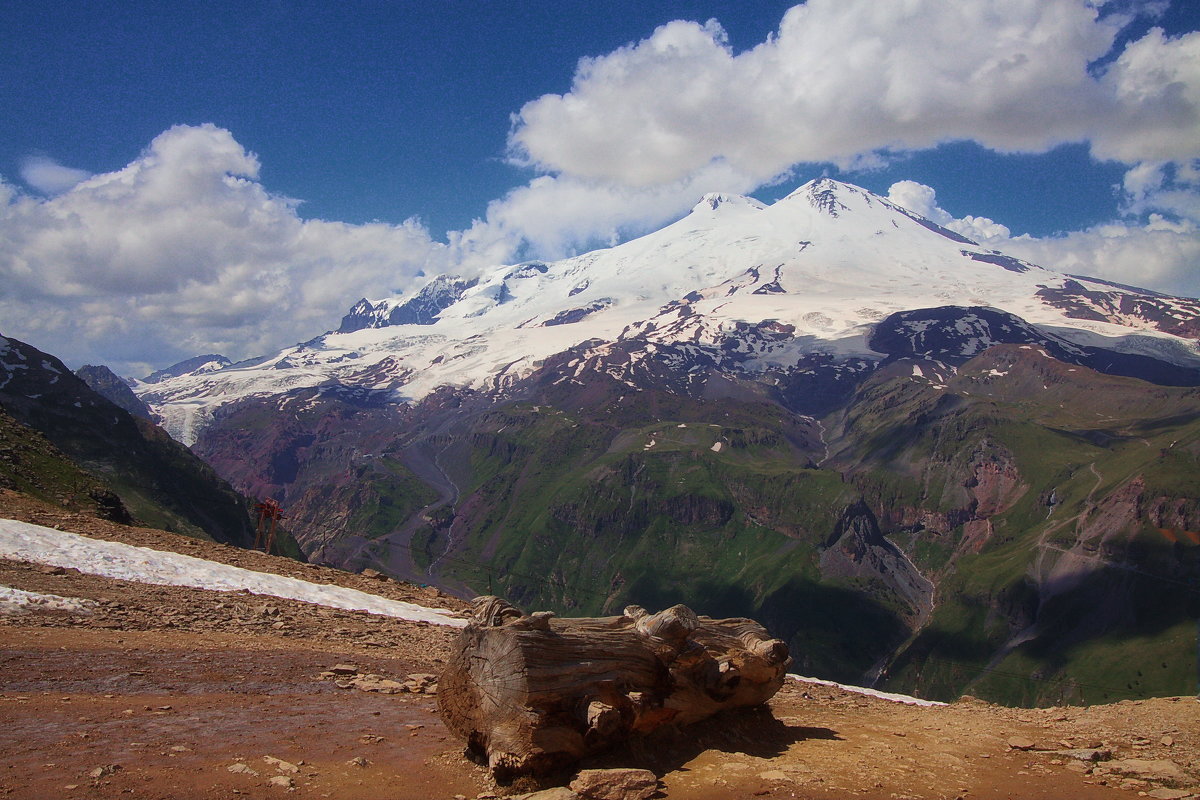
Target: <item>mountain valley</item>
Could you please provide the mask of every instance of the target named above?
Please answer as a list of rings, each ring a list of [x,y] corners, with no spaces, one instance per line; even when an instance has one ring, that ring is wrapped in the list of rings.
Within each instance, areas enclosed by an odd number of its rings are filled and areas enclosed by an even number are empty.
[[[0,613],[3,671],[0,700],[6,723],[0,738],[8,769],[0,777],[0,792],[12,798],[74,797],[133,798],[236,796],[262,797],[449,798],[519,795],[530,787],[495,785],[486,770],[471,763],[436,715],[435,698],[427,692],[392,692],[408,674],[439,673],[453,645],[454,629],[274,597],[100,577],[85,563],[77,569],[0,559],[0,584],[72,602],[72,608],[30,606]],[[787,681],[768,709],[735,712],[589,759],[584,767],[641,767],[654,771],[664,796],[675,798],[927,798],[966,797],[1190,798],[1200,791],[1199,706],[1192,697],[1169,697],[1088,707],[1004,708],[968,696],[949,706],[901,702],[804,678]],[[462,605],[435,590],[341,571],[156,530],[128,527],[0,491],[5,516],[59,530],[288,577],[453,609]]]
[[[337,329],[274,355],[237,363],[218,355],[198,356],[132,386],[161,422],[241,493],[283,505],[288,529],[310,560],[353,570],[368,568],[466,596],[495,592],[521,605],[574,614],[607,614],[631,602],[654,608],[682,601],[704,614],[753,616],[785,639],[805,673],[951,700],[965,693],[1012,704],[1091,703],[1192,691],[1197,676],[1195,619],[1200,615],[1200,395],[1199,302],[1051,271],[990,250],[857,187],[822,178],[768,207],[747,198],[710,194],[684,219],[643,238],[574,258],[501,267],[475,278],[436,276],[410,297],[358,301]]]

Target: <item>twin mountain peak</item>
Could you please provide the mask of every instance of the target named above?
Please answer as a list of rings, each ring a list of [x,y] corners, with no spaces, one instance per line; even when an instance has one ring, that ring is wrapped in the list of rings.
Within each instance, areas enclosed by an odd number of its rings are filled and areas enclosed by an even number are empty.
[[[948,363],[997,343],[1037,343],[1092,367],[1178,385],[1200,384],[1200,302],[1048,270],[983,246],[857,186],[819,178],[770,205],[738,195],[708,194],[681,220],[627,243],[561,260],[500,266],[470,276],[436,275],[409,296],[358,301],[335,330],[268,356],[234,364],[218,356],[204,356],[155,374],[134,388],[163,418],[170,432],[189,444],[216,407],[247,397],[329,387],[367,391],[396,403],[415,404],[442,386],[495,394],[510,391],[555,356],[576,350],[584,357],[618,348],[629,354],[620,365],[605,359],[603,370],[638,388],[637,365],[645,356],[693,374],[700,368],[759,375],[811,370],[814,362],[873,367],[896,357],[930,357]]]

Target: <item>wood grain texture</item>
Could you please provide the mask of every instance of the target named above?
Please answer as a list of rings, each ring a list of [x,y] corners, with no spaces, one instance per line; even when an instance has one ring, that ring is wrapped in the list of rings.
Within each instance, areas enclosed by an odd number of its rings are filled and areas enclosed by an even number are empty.
[[[545,611],[527,615],[504,601],[490,596],[473,600],[473,619],[461,634],[456,651],[439,680],[439,709],[449,729],[466,742],[469,755],[488,765],[498,779],[550,773],[636,733],[646,733],[666,724],[685,725],[726,709],[763,704],[781,687],[790,660],[786,645],[749,618],[715,620],[698,616],[681,604],[652,615],[634,605],[615,617],[560,619]]]

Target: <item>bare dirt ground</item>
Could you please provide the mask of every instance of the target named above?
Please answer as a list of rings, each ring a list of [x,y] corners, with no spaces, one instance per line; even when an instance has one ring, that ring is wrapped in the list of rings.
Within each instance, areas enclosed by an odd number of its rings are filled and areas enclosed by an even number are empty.
[[[435,697],[420,693],[384,694],[340,687],[323,672],[340,663],[403,682],[410,673],[438,673],[457,634],[449,629],[247,594],[142,585],[0,559],[0,586],[98,601],[90,615],[40,611],[0,616],[0,795],[15,798],[343,798],[347,800],[474,797],[507,791],[469,761],[436,716]],[[1195,698],[1163,698],[1090,708],[1008,709],[970,700],[938,708],[907,706],[820,686],[789,682],[766,709],[734,714],[664,734],[596,759],[589,766],[647,766],[661,777],[662,796],[693,800],[725,798],[1119,798],[1200,796],[1200,705]],[[0,515],[200,557],[443,607],[462,607],[433,591],[296,563],[154,531],[130,528],[59,512],[11,495],[0,495]],[[1055,751],[1086,749],[1109,751],[1096,763]]]

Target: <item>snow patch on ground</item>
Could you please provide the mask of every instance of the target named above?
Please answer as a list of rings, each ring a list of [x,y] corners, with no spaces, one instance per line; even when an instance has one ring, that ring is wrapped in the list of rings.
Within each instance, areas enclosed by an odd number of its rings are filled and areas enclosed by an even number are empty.
[[[806,683],[837,688],[846,691],[889,701],[912,705],[932,707],[948,705],[943,702],[926,700],[902,694],[886,692],[868,688],[841,684],[822,679],[801,676],[794,674],[788,674],[789,677],[801,683]]]
[[[0,586],[0,614],[17,613],[31,609],[65,611],[76,613],[89,613],[98,605],[95,601],[79,598],[73,598],[27,591]]]
[[[220,591],[245,591],[342,609],[363,611],[405,620],[460,627],[466,626],[465,620],[454,618],[450,610],[429,608],[342,587],[318,584],[293,578],[258,572],[185,555],[90,538],[77,534],[12,520],[0,519],[0,557],[69,568],[104,577],[160,585],[172,585]]]

